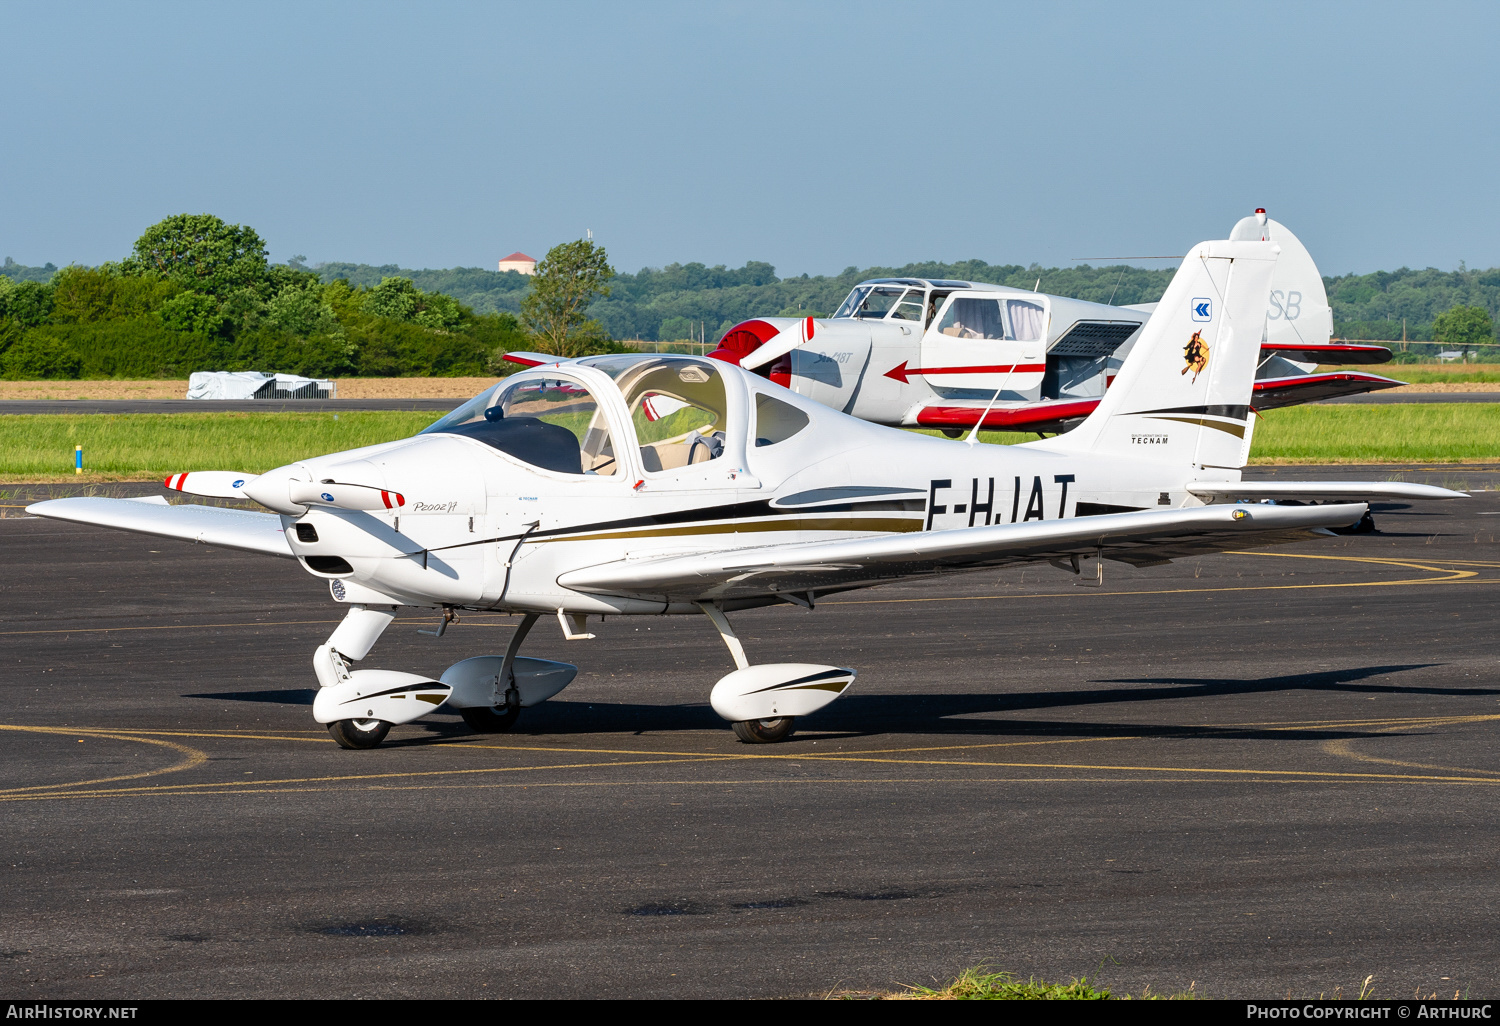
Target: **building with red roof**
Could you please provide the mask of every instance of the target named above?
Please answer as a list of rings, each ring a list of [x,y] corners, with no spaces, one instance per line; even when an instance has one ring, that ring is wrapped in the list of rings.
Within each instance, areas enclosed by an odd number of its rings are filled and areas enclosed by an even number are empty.
[[[533,275],[538,261],[522,252],[517,251],[501,259],[498,263],[498,272],[513,271],[528,275]]]

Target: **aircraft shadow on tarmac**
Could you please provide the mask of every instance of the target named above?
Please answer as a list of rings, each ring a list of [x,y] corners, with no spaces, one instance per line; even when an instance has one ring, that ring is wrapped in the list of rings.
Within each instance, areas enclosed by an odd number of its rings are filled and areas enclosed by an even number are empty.
[[[1420,686],[1374,683],[1371,678],[1428,668],[1439,664],[1394,664],[1246,679],[1159,677],[1107,680],[1094,683],[1130,686],[1062,691],[910,695],[850,695],[808,719],[793,740],[895,734],[954,735],[977,737],[1117,737],[1123,733],[1167,739],[1322,740],[1374,737],[1377,731],[1335,728],[1299,730],[1292,734],[1279,729],[1143,722],[982,718],[986,714],[1093,707],[1183,699],[1276,694],[1303,691],[1450,696],[1500,696],[1500,689]],[[607,733],[668,734],[687,731],[722,731],[727,725],[706,705],[554,701],[526,710],[509,737]],[[476,737],[451,710],[442,710],[412,725],[426,729],[428,736],[388,741],[387,745],[459,742]],[[311,706],[316,691],[309,689],[189,694],[184,698]]]

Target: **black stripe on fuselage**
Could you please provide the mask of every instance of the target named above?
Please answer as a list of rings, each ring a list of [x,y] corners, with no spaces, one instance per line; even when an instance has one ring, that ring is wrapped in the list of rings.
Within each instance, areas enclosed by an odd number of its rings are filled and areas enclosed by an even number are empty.
[[[1166,414],[1182,414],[1206,416],[1216,416],[1239,420],[1245,420],[1250,414],[1250,407],[1246,405],[1204,405],[1176,408],[1141,411],[1135,411],[1132,415],[1140,415],[1144,416]]]
[[[796,507],[789,509],[772,507],[768,500],[666,512],[614,521],[589,523],[483,539],[425,550],[434,552],[475,545],[517,540],[524,537],[528,542],[568,535],[618,531],[657,526],[678,526],[697,523],[730,522],[760,518],[791,519],[811,514],[845,512],[923,512],[926,507],[926,497],[917,499],[858,502]]]

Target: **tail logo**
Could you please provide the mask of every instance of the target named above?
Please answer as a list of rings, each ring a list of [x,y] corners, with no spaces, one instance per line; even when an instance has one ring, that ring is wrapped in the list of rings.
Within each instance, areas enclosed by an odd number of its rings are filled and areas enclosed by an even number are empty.
[[[1195,331],[1184,349],[1185,366],[1181,369],[1180,374],[1186,375],[1190,369],[1193,373],[1192,383],[1196,383],[1197,377],[1206,367],[1209,360],[1210,353],[1209,346],[1201,339],[1201,331]]]

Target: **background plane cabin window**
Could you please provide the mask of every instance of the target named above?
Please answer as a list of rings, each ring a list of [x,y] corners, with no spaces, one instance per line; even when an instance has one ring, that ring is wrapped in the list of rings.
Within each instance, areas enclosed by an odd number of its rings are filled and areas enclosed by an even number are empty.
[[[924,313],[923,304],[924,294],[922,290],[914,289],[908,291],[890,314],[890,319],[918,322],[922,321]]]
[[[534,466],[567,474],[609,476],[618,472],[613,443],[605,415],[586,386],[565,378],[521,380],[491,388],[427,429],[425,433],[442,432],[469,436]]]
[[[809,422],[808,416],[801,410],[785,402],[757,392],[756,399],[756,414],[755,445],[759,447],[772,445],[790,438],[805,428]]]
[[[1039,340],[1043,337],[1045,318],[1045,308],[1039,303],[1023,300],[1006,300],[1006,306],[1011,332],[1006,336],[1016,340],[1029,341]]]
[[[649,473],[668,472],[717,459],[724,454],[727,438],[724,428],[727,406],[724,382],[718,370],[708,361],[637,360],[615,378],[629,408],[645,471]]]
[[[959,297],[951,303],[938,326],[942,334],[961,339],[981,339],[1002,340],[1006,337],[999,300]]]
[[[835,317],[852,317],[875,320],[883,319],[906,291],[902,286],[863,286],[855,289],[835,314]]]
[[[867,286],[860,286],[853,289],[847,298],[835,312],[832,318],[854,317],[871,289]]]

